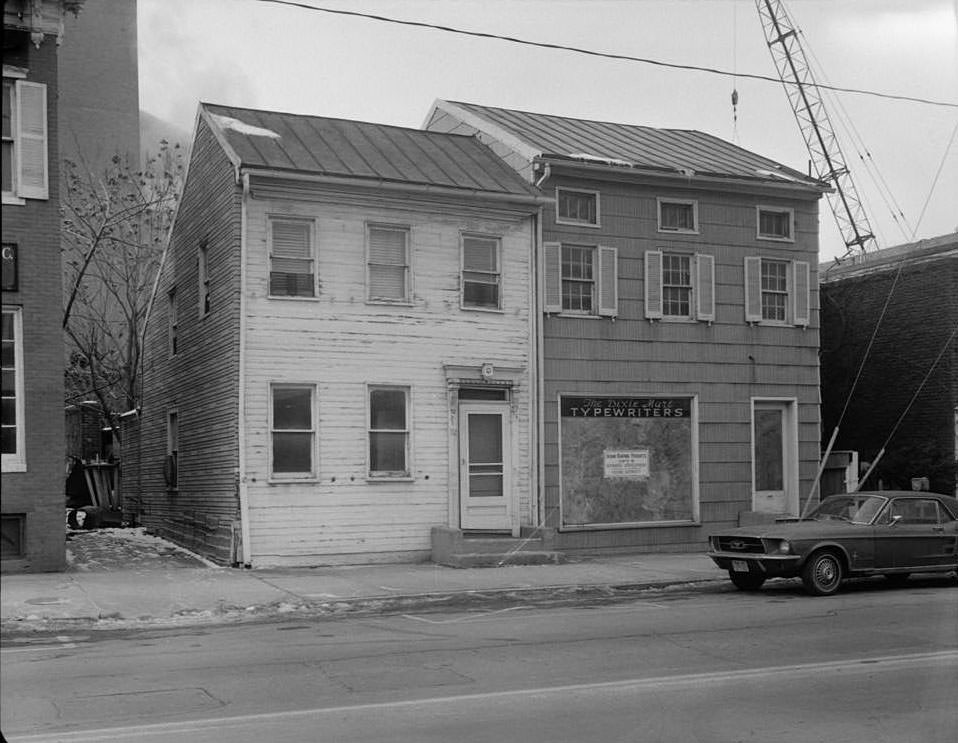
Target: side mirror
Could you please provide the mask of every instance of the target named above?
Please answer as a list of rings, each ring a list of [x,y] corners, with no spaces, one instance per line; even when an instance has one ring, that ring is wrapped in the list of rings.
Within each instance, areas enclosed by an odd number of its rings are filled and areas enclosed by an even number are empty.
[[[901,522],[904,517],[900,514],[892,515],[888,526],[894,526]]]

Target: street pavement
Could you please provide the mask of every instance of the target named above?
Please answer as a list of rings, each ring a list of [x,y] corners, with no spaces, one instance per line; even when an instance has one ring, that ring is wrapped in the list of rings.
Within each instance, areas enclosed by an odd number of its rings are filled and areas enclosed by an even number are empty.
[[[270,569],[241,569],[216,566],[171,543],[137,529],[102,529],[69,532],[67,546],[68,568],[62,573],[3,575],[0,579],[0,632],[7,634],[81,628],[101,629],[222,623],[282,617],[370,613],[486,606],[504,602],[611,597],[643,589],[710,584],[727,579],[703,553],[641,554],[573,558],[560,565],[508,565],[490,568],[450,568],[429,563]]]

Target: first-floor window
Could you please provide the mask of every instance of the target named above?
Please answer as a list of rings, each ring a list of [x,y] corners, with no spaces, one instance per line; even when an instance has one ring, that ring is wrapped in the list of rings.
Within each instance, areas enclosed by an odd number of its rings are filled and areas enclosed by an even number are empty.
[[[2,426],[0,438],[2,442],[2,471],[22,471],[25,467],[24,444],[24,397],[22,320],[20,308],[6,308],[2,309]]]
[[[272,390],[271,430],[272,474],[283,477],[294,476],[311,476],[314,472],[313,459],[315,428],[313,407],[314,387],[305,385],[273,385]]]
[[[409,389],[404,387],[375,386],[369,388],[369,419],[368,423],[369,451],[369,476],[390,477],[408,477],[409,436],[408,411]]]

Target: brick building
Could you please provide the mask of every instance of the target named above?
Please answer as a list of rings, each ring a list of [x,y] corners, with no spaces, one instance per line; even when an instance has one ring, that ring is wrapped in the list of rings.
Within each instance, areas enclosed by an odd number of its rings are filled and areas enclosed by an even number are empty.
[[[864,471],[884,447],[885,451],[864,488],[910,488],[912,478],[928,478],[931,491],[956,493],[956,457],[958,453],[958,294],[958,232],[918,242],[881,250],[848,264],[820,266],[822,318],[822,395],[823,441],[828,439],[841,418],[835,449],[857,451]],[[875,341],[862,364],[872,335]],[[861,368],[861,376],[853,392],[851,388]]]

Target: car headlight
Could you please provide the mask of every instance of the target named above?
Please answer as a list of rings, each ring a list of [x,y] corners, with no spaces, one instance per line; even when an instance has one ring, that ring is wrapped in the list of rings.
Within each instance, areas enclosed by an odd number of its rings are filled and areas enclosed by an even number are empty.
[[[767,540],[767,553],[769,554],[786,555],[791,554],[791,546],[788,540],[782,539],[774,540]]]

